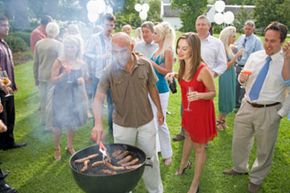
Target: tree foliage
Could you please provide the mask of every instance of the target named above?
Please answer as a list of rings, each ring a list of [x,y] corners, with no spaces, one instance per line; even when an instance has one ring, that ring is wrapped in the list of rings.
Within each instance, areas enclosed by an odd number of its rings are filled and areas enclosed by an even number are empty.
[[[89,0],[0,0],[0,13],[2,12],[10,18],[13,26],[19,29],[30,29],[36,26],[35,17],[38,21],[43,15],[51,15],[54,19],[62,21],[80,21],[88,23],[87,12],[86,5]],[[141,21],[139,17],[138,12],[135,11],[134,6],[139,0],[106,0],[107,3],[111,5],[117,18],[117,30],[124,24],[129,24],[135,27],[141,26]],[[149,0],[145,1],[150,5],[150,7],[147,20],[156,21],[160,21],[160,8],[161,0]]]
[[[273,21],[278,21],[288,26],[289,28],[290,24],[290,12],[289,10],[290,0],[267,0],[266,4],[264,0],[256,0],[255,17],[257,25],[257,27],[264,29],[267,25]]]
[[[255,1],[257,0],[224,0],[224,2],[228,5],[255,5]]]
[[[200,15],[204,13],[207,9],[206,4],[207,6],[207,0],[172,0],[171,4],[174,9],[176,9],[176,8],[181,10],[180,15],[179,15],[183,25],[181,29],[180,30],[184,32],[189,31],[194,31],[195,29],[195,19]]]

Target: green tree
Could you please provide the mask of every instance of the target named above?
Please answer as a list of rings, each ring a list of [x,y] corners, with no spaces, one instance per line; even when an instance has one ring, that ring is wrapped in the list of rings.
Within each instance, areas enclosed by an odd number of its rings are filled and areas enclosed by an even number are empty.
[[[278,21],[288,26],[290,26],[290,15],[289,10],[290,0],[268,0],[266,4],[264,0],[256,0],[255,15],[257,26],[258,27],[262,29],[264,29],[267,25],[273,21]]]
[[[134,7],[136,3],[139,3],[139,1],[135,0],[126,0],[122,9],[116,12],[116,16],[117,20],[116,28],[117,32],[124,24],[129,24],[134,27],[136,28],[140,26],[142,22],[139,16],[139,14],[135,9]],[[159,0],[150,0],[146,3],[148,3],[150,7],[148,14],[147,20],[149,20],[153,22],[156,22],[161,21],[160,14],[160,9],[161,1]]]
[[[228,5],[255,5],[255,1],[257,0],[225,0],[225,3]]]
[[[180,30],[184,32],[189,31],[194,31],[195,29],[195,24],[194,26],[195,20],[199,15],[204,14],[207,9],[206,4],[207,6],[207,0],[172,0],[171,7],[172,5],[172,8],[181,10],[179,15],[183,25],[181,29]]]
[[[243,27],[245,22],[250,19],[252,20],[256,20],[254,18],[254,13],[252,12],[247,11],[243,6],[242,6],[239,11],[235,16],[234,26],[236,27],[238,32],[243,32]]]

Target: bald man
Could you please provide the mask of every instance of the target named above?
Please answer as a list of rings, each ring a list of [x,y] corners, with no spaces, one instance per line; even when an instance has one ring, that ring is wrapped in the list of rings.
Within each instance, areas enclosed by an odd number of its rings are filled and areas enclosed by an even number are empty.
[[[130,38],[125,32],[118,32],[112,38],[112,50],[113,60],[112,65],[108,66],[105,70],[98,86],[95,96],[93,109],[94,109],[95,124],[92,130],[91,137],[98,143],[103,140],[102,108],[105,96],[108,89],[110,88],[112,92],[113,103],[115,108],[113,114],[113,132],[114,142],[132,145],[141,149],[145,152],[146,157],[150,157],[154,167],[146,167],[143,176],[144,183],[146,188],[149,193],[163,193],[163,187],[160,175],[159,161],[156,151],[156,130],[154,126],[152,109],[148,97],[149,93],[158,110],[158,120],[161,125],[164,119],[156,85],[157,79],[152,69],[150,62],[143,58],[136,56],[132,51],[133,49],[130,43]]]

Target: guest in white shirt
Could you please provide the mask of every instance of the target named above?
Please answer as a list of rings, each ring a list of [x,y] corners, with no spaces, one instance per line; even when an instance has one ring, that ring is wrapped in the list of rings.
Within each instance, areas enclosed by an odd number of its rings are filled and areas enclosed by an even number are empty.
[[[289,89],[283,80],[281,73],[283,65],[284,59],[281,47],[287,35],[287,27],[279,22],[273,22],[265,28],[264,50],[258,51],[252,54],[247,61],[244,68],[252,72],[251,76],[241,72],[238,79],[241,84],[245,86],[246,93],[235,119],[232,147],[232,151],[233,167],[229,169],[224,170],[224,174],[231,175],[247,174],[249,170],[248,165],[248,159],[253,143],[254,137],[256,142],[256,159],[250,171],[249,175],[250,181],[248,187],[248,191],[252,193],[257,193],[264,179],[269,172],[271,166],[274,149],[281,118],[287,114],[285,110],[285,100],[286,95],[285,92]]]
[[[200,15],[196,20],[196,21],[195,25],[198,36],[201,40],[201,54],[203,59],[208,66],[211,70],[215,78],[216,77],[220,75],[224,72],[226,71],[227,67],[226,62],[227,64],[227,60],[225,51],[223,43],[218,39],[210,35],[209,31],[211,26],[211,24],[207,17],[204,15]]]
[[[135,48],[134,47],[135,52],[138,52],[145,56],[146,58],[150,59],[154,51],[157,50],[158,46],[158,44],[154,43],[153,40],[154,28],[154,24],[148,20],[141,25],[142,34],[143,38],[143,41],[136,43]]]

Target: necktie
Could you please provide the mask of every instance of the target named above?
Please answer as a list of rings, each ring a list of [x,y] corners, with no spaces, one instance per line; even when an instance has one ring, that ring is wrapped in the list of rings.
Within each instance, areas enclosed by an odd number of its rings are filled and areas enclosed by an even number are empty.
[[[264,64],[257,77],[250,91],[249,96],[251,100],[255,100],[258,99],[261,89],[263,85],[264,81],[269,69],[269,65],[271,60],[271,58],[269,55],[266,59],[266,63]]]
[[[245,48],[246,46],[247,38],[245,36],[243,43],[242,42],[242,47]]]

